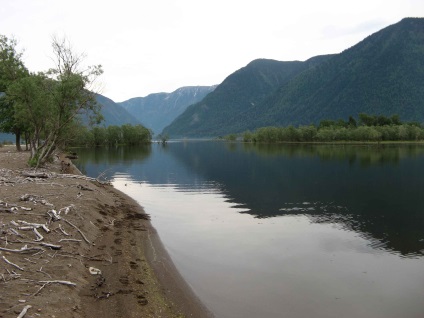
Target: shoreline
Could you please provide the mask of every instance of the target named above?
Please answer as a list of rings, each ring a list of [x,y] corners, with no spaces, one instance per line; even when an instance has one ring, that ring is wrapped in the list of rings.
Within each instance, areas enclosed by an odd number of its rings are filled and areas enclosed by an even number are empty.
[[[146,229],[147,237],[142,242],[144,251],[144,255],[156,278],[166,299],[178,314],[184,317],[210,317],[215,317],[201,301],[181,275],[173,262],[161,240],[159,234],[150,221],[149,219],[146,223]],[[121,191],[113,187],[113,191],[115,191],[127,201],[131,203],[144,213],[144,209],[137,201]]]
[[[0,317],[15,317],[27,308],[27,316],[60,317],[171,317],[213,317],[212,313],[204,306],[177,270],[143,208],[132,198],[110,185],[99,184],[82,175],[70,161],[62,156],[46,167],[37,171],[42,173],[43,178],[23,176],[34,170],[27,167],[28,152],[16,152],[15,146],[2,146],[0,150],[0,248],[0,287],[3,291],[0,297]],[[24,231],[16,225],[16,221],[45,225],[49,231],[37,230],[42,237],[35,236],[35,231]],[[62,212],[61,217],[53,221],[52,210]],[[32,201],[21,201],[25,194],[37,198]],[[3,257],[23,270],[18,270],[2,259]],[[25,249],[38,251],[23,254]],[[63,282],[70,283],[67,287]]]

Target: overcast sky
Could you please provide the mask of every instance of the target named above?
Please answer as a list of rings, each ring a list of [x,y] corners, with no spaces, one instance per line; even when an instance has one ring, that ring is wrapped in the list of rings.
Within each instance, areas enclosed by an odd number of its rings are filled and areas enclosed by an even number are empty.
[[[158,92],[171,92],[182,86],[209,85],[219,84],[230,74],[257,58],[265,58],[285,61],[302,60],[321,54],[338,53],[354,45],[369,35],[406,17],[424,17],[424,0],[290,0],[216,0],[210,1],[194,0],[0,0],[0,34],[16,38],[24,51],[24,62],[31,71],[43,71],[53,66],[52,61],[51,39],[53,35],[67,36],[77,53],[85,52],[87,64],[102,64],[105,73],[101,76],[102,94],[117,102]]]

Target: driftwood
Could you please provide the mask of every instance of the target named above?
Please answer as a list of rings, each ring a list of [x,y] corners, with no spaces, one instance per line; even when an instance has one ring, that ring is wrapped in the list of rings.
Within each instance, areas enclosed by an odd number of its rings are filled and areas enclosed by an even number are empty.
[[[17,242],[22,243],[35,244],[40,245],[46,247],[53,248],[51,249],[57,250],[62,248],[62,246],[44,242],[34,241],[34,242],[22,240],[17,240]]]
[[[28,201],[36,203],[40,203],[44,205],[51,206],[53,206],[54,205],[48,202],[48,201],[37,195],[25,194],[20,197],[21,202],[22,201]]]
[[[22,172],[21,174],[26,177],[35,178],[49,178],[49,175],[47,173],[43,172]]]
[[[44,287],[50,284],[61,284],[70,286],[75,287],[76,285],[75,283],[68,281],[56,280],[53,280],[49,281],[39,281],[39,283],[44,284],[37,290],[38,291],[31,296],[36,296]]]
[[[111,184],[110,183],[110,181],[102,181],[97,178],[94,178],[81,175],[67,174],[54,174],[55,177],[64,178],[70,178],[79,179],[83,180],[96,182],[100,184],[107,185]]]
[[[75,228],[81,235],[86,242],[91,245],[91,243],[86,237],[82,231],[76,226],[72,223],[67,220],[62,218],[65,222]]]
[[[43,242],[39,243],[39,244],[45,247],[47,247],[51,248],[55,250],[58,250],[62,248],[62,246],[49,243],[46,243]]]
[[[66,216],[71,210],[71,209],[75,208],[75,205],[73,204],[70,205],[60,209],[58,213],[59,214],[63,212],[64,212]]]
[[[94,190],[86,186],[79,184],[78,183],[77,188],[78,188],[82,190],[89,191],[94,191]]]
[[[44,238],[38,231],[34,226],[33,230],[37,237],[38,238],[34,241],[38,242],[43,240]]]
[[[45,224],[33,223],[28,222],[19,220],[17,222],[22,224],[28,227],[37,228],[43,228],[43,229],[46,233],[50,233],[50,229],[48,229],[48,228]],[[26,229],[28,228],[23,227],[18,228],[21,229]]]
[[[0,208],[0,212],[4,212],[13,213],[19,209],[15,207],[8,208],[2,207],[1,207]]]
[[[66,236],[70,236],[70,234],[69,234],[64,230],[60,224],[59,223],[59,228],[62,233]]]
[[[71,281],[57,280],[52,280],[48,281],[40,281],[40,283],[49,284],[60,284],[76,287],[76,283],[70,282]]]
[[[18,269],[22,271],[24,271],[24,269],[17,265],[18,264],[13,263],[10,261],[4,256],[2,256],[3,260],[8,264],[13,266]]]
[[[59,214],[56,210],[52,209],[53,210],[49,210],[47,213],[52,219],[53,221],[57,221],[61,219],[60,215]]]
[[[82,242],[82,240],[74,239],[61,239],[57,242],[69,241],[70,242]]]
[[[21,202],[22,201],[34,201],[39,199],[40,197],[37,195],[25,194],[20,197]]]
[[[34,247],[28,248],[26,244],[25,246],[20,249],[11,249],[0,247],[0,250],[3,251],[14,253],[27,253],[38,252],[43,250],[42,248],[38,248]]]
[[[17,317],[18,318],[23,318],[26,314],[29,309],[33,307],[30,305],[26,305],[21,312]]]

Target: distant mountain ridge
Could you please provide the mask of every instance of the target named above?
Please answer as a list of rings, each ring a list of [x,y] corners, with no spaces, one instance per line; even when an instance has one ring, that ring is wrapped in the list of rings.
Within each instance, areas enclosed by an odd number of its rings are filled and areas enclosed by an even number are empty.
[[[137,125],[141,123],[137,120],[122,107],[116,103],[112,100],[100,94],[96,94],[96,99],[97,103],[101,105],[101,112],[105,120],[100,124],[106,126],[114,125],[119,126],[125,124]],[[84,121],[88,122],[86,119]]]
[[[368,37],[356,45],[336,55],[331,59],[319,65],[315,68],[301,74],[286,85],[282,86],[277,93],[261,105],[265,111],[259,123],[263,125],[274,124],[280,125],[317,123],[320,119],[347,119],[350,114],[355,116],[361,112],[386,115],[398,114],[403,120],[424,122],[424,65],[424,18],[407,18]],[[250,109],[246,114],[248,118]]]
[[[189,86],[180,88],[171,93],[157,93],[151,94],[145,97],[136,97],[120,103],[118,104],[125,109],[136,119],[146,127],[153,130],[154,134],[158,134],[178,116],[185,111],[188,106],[201,100],[216,88],[216,85],[212,86]]]
[[[402,120],[424,122],[424,54],[424,18],[406,18],[398,23],[383,29],[369,36],[354,46],[338,54],[315,57],[303,62],[282,62],[267,60],[256,60],[227,77],[217,88],[202,101],[191,106],[170,125],[163,130],[172,137],[190,137],[217,136],[267,126],[305,125],[318,122],[323,119],[346,119],[351,115],[356,116],[361,112],[372,114],[390,115],[398,114]]]
[[[258,107],[265,99],[271,96],[280,87],[300,73],[329,59],[331,55],[313,57],[305,62],[297,61],[279,61],[267,59],[257,59],[230,75],[210,94],[200,102],[191,106],[169,126],[164,129],[164,132],[172,136],[215,136],[254,128],[254,122],[246,122],[240,121],[240,116],[246,109]]]

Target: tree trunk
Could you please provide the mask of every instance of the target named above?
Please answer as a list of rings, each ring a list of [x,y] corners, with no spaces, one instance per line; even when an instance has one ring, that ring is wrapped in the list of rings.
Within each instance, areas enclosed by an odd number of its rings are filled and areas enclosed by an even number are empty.
[[[21,144],[21,131],[18,129],[15,130],[15,135],[16,147],[17,151],[22,151]]]
[[[30,140],[29,142],[30,139],[30,136],[28,131],[25,132],[25,137],[26,151],[30,150],[29,149]]]

